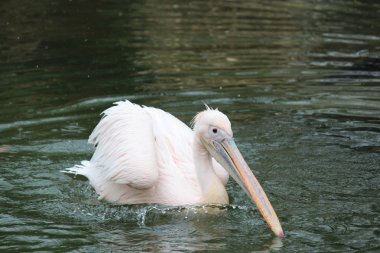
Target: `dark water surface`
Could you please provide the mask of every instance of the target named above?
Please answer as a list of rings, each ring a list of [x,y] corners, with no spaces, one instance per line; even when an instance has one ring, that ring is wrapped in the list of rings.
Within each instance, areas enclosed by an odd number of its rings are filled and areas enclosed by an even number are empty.
[[[208,250],[235,252],[265,251],[294,252],[380,252],[380,4],[375,1],[214,1],[142,1],[131,3],[124,1],[29,1],[5,0],[0,2],[0,251],[25,252],[29,251],[82,252],[135,251],[185,251]],[[272,235],[256,208],[233,181],[227,185],[232,204],[218,214],[205,213],[201,208],[168,208],[157,206],[115,206],[98,201],[94,192],[86,181],[74,180],[58,171],[91,157],[92,149],[85,141],[100,118],[99,113],[121,99],[165,109],[187,123],[206,103],[225,112],[231,120],[238,145],[265,189],[281,220],[286,236],[282,241]]]

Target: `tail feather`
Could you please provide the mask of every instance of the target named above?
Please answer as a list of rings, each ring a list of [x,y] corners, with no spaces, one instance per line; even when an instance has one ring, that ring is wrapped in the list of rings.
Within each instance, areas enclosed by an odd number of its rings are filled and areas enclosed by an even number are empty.
[[[61,170],[61,172],[74,177],[81,176],[85,176],[83,177],[88,178],[88,169],[90,168],[91,164],[89,161],[83,161],[82,160],[81,165],[76,165],[70,168],[67,168],[63,170]]]

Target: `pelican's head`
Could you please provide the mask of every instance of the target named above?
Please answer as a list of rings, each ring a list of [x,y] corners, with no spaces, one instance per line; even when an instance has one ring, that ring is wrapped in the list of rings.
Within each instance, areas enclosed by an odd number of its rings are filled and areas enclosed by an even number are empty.
[[[264,191],[244,159],[236,145],[233,139],[233,133],[231,128],[231,124],[227,116],[221,112],[208,107],[205,111],[198,113],[193,120],[193,125],[194,131],[198,139],[212,156],[220,163],[246,192],[257,206],[259,210],[274,233],[279,237],[283,237],[283,230],[275,212],[272,207]]]

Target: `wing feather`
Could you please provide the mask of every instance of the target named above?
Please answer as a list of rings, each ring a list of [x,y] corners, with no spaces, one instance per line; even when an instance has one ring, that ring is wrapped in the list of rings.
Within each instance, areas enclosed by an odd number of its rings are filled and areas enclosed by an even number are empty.
[[[120,184],[126,184],[137,189],[144,189],[152,187],[158,179],[159,172],[158,170],[155,151],[154,138],[152,128],[152,120],[149,114],[143,108],[128,101],[117,102],[116,105],[104,111],[103,117],[92,133],[89,138],[89,142],[96,146],[91,162],[97,169],[101,170],[105,179]]]

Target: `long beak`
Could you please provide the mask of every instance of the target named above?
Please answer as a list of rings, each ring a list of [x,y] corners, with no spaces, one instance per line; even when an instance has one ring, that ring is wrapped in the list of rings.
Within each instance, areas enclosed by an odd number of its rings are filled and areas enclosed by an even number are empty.
[[[220,142],[216,141],[212,141],[211,146],[214,150],[209,150],[218,162],[225,167],[230,174],[246,192],[257,206],[260,212],[273,232],[278,236],[282,238],[284,235],[281,225],[275,212],[264,191],[242,156],[233,139],[225,139]]]

